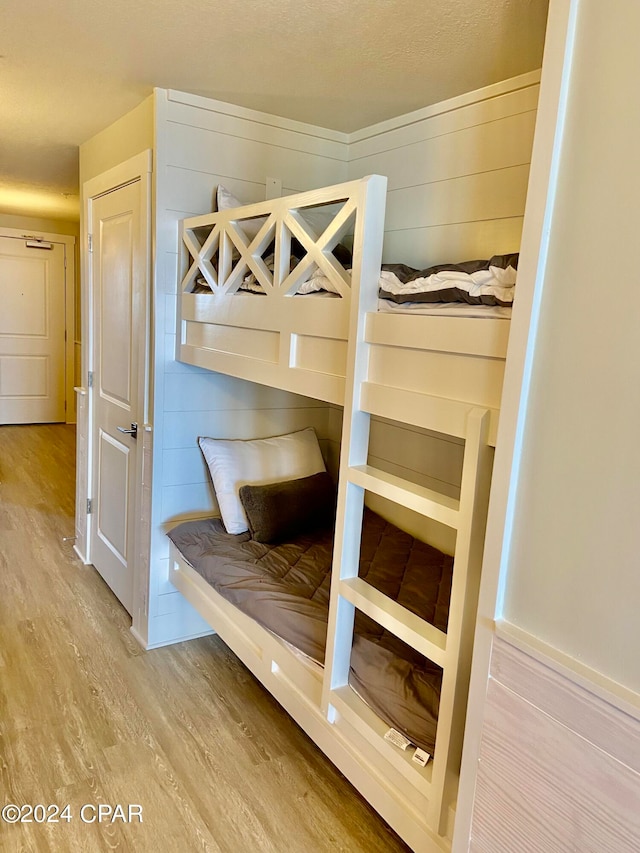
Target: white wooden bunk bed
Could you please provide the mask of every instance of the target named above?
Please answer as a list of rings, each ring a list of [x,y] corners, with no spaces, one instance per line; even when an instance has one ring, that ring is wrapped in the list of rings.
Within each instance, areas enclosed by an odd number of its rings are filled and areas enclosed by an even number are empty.
[[[415,851],[448,850],[451,841],[486,515],[509,323],[504,320],[377,313],[376,309],[383,234],[386,179],[374,175],[358,181],[184,220],[182,230],[184,275],[178,312],[178,360],[344,406],[344,413],[333,562],[324,668],[314,665],[219,594],[171,544],[171,581],[228,645],[396,831]],[[360,540],[365,492],[404,506],[457,531],[447,630],[439,630],[359,578]],[[388,727],[348,685],[355,611],[363,613],[443,670],[434,757],[424,768],[412,760],[413,749],[403,751],[383,738]],[[368,461],[371,414],[464,439],[465,445],[459,501],[372,467]],[[334,284],[339,296],[292,296],[315,264]],[[348,230],[354,234],[351,274],[336,260],[332,250]],[[309,226],[308,210],[321,205],[334,215],[325,229]],[[248,270],[265,292],[260,296],[237,293]],[[292,239],[307,253],[297,265],[290,260]],[[258,217],[253,238],[248,238],[242,224]],[[211,292],[193,292],[200,277]],[[272,271],[262,258],[273,249]]]

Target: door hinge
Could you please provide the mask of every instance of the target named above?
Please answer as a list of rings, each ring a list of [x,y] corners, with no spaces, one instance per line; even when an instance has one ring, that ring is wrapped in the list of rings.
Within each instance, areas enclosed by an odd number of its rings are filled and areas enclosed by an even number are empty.
[[[93,234],[88,234],[88,250],[91,254],[93,252],[92,235]]]
[[[87,384],[88,388],[92,388],[93,387],[94,375],[93,371],[88,371],[87,378]]]
[[[87,514],[92,514],[93,510],[93,503],[91,498],[88,498],[87,501],[86,506],[86,510]]]

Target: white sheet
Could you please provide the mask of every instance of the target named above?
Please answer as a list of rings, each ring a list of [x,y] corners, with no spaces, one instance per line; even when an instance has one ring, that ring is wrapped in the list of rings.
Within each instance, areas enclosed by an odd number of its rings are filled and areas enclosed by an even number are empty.
[[[391,300],[379,298],[377,310],[381,313],[410,314],[433,316],[445,316],[475,318],[511,319],[512,306],[475,305],[462,302],[411,302],[397,303]],[[306,282],[296,296],[312,296],[318,298],[328,297],[335,298],[340,295],[328,289],[333,287],[326,277],[319,275],[314,275]],[[251,294],[264,294],[263,289],[254,282],[245,281],[236,295]],[[201,277],[197,280],[199,284],[207,285],[205,279]]]
[[[434,316],[442,316],[493,319],[499,318],[509,320],[511,317],[512,307],[482,305],[472,305],[465,303],[434,303],[414,302],[396,303],[390,300],[379,298],[378,303],[378,312],[383,313],[410,314]]]
[[[485,301],[496,301],[504,305],[512,303],[517,274],[516,269],[510,265],[505,268],[491,265],[486,269],[482,269],[472,273],[467,273],[456,270],[444,270],[406,282],[401,281],[394,273],[388,270],[381,270],[379,284],[382,290],[400,297],[409,297],[409,302],[413,294],[436,293],[453,289],[468,293],[470,297],[477,298],[485,297]]]

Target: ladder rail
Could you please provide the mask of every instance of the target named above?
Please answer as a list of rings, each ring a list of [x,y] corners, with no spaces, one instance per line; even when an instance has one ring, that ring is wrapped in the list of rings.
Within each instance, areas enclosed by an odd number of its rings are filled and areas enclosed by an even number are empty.
[[[386,178],[373,176],[368,182],[361,185],[353,244],[352,286],[347,353],[347,369],[338,490],[337,515],[332,570],[322,702],[323,713],[329,713],[331,690],[347,685],[353,636],[354,606],[340,596],[340,581],[357,576],[358,571],[364,494],[364,490],[348,481],[347,467],[366,464],[369,444],[370,415],[359,408],[360,387],[366,378],[368,366],[368,346],[365,342],[366,313],[376,309],[379,273],[381,265],[387,183]]]
[[[433,832],[444,836],[447,813],[454,797],[462,745],[470,665],[491,473],[492,450],[490,444],[495,426],[495,411],[460,402],[434,398],[416,414],[420,426],[436,430],[445,423],[454,423],[465,441],[460,497],[458,501],[368,465],[371,413],[380,414],[381,395],[368,411],[367,386],[370,346],[365,337],[366,314],[376,309],[378,275],[382,240],[385,184],[375,182],[362,189],[366,196],[359,207],[365,214],[356,221],[351,307],[347,356],[348,362],[339,475],[337,512],[322,700],[323,711],[331,720],[342,707],[348,681],[356,609],[362,611],[443,669],[443,676],[435,752],[431,773],[427,821]],[[457,530],[449,619],[446,633],[436,629],[358,578],[364,502],[367,490]],[[383,415],[393,418],[393,388],[389,388],[390,407]],[[452,405],[455,409],[455,419],[450,418]],[[348,713],[355,714],[356,702]]]

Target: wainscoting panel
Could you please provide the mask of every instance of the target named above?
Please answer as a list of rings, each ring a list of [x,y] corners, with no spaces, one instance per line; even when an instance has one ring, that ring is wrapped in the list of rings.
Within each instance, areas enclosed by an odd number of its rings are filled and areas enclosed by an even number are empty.
[[[636,853],[640,848],[640,720],[564,675],[549,660],[549,666],[499,637],[494,639],[469,849],[475,853],[612,853]]]

